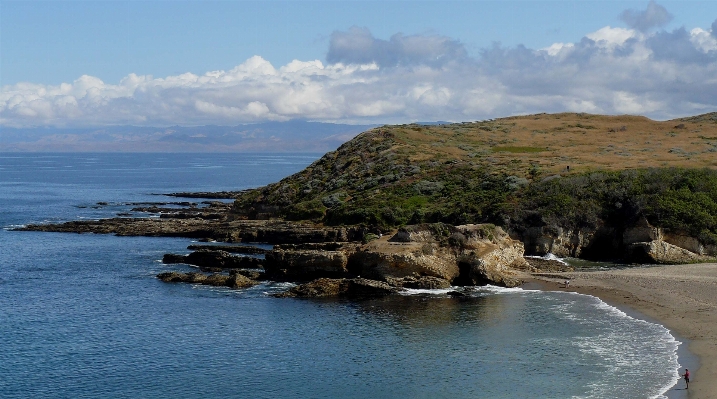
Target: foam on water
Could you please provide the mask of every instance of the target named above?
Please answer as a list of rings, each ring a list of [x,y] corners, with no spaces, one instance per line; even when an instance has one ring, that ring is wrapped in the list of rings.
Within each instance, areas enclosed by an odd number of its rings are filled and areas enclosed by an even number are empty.
[[[578,327],[576,335],[566,340],[552,337],[535,339],[535,344],[544,348],[572,346],[587,359],[598,359],[596,363],[600,377],[588,384],[589,393],[572,397],[590,399],[620,397],[666,399],[665,393],[679,381],[677,349],[681,343],[664,326],[633,317],[593,296],[570,292],[547,292],[487,285],[479,287],[453,287],[445,289],[406,289],[401,293],[406,296],[417,295],[444,297],[451,291],[457,291],[475,298],[495,295],[524,296],[545,304],[554,316],[568,325]],[[645,374],[654,376],[654,382],[643,387],[641,392],[635,392],[633,382],[644,378]]]
[[[532,258],[548,260],[557,261],[563,264],[568,265],[568,263],[562,258],[558,257],[552,253],[548,253],[542,256],[527,256],[525,257]]]
[[[584,398],[634,397],[635,393],[630,390],[629,384],[620,384],[615,381],[636,379],[647,373],[660,376],[653,387],[645,387],[647,397],[664,399],[667,391],[679,381],[679,365],[677,351],[680,344],[665,326],[637,319],[593,296],[570,292],[560,292],[559,294],[583,299],[588,297],[588,304],[607,317],[595,317],[591,313],[576,311],[578,301],[572,299],[552,307],[561,313],[562,318],[582,324],[599,333],[584,337],[577,336],[571,343],[584,353],[597,355],[602,359],[606,369],[605,373],[606,377],[589,385],[592,392]],[[658,356],[663,362],[657,361]]]
[[[440,289],[412,289],[408,288],[399,292],[399,294],[408,296],[415,295],[445,295],[450,292],[456,290],[454,288]]]

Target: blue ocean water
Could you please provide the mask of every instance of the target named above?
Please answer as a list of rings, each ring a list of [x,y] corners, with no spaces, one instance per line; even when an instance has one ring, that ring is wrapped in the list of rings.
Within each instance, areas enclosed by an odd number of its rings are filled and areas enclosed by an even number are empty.
[[[469,298],[451,298],[442,291],[410,291],[407,295],[359,301],[278,299],[267,295],[288,285],[266,283],[243,291],[159,282],[155,277],[158,272],[186,268],[159,262],[164,252],[185,253],[190,239],[129,237],[10,231],[12,227],[32,223],[110,217],[132,208],[131,202],[178,201],[155,193],[234,190],[267,184],[304,168],[320,154],[2,154],[0,159],[0,398],[217,398],[449,398],[657,398],[677,381],[677,342],[665,327],[631,317],[593,297],[576,294],[490,287],[475,288]]]

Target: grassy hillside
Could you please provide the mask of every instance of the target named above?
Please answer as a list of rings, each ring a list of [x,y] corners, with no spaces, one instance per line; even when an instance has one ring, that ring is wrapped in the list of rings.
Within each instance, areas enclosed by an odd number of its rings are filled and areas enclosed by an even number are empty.
[[[513,228],[552,225],[564,227],[596,226],[605,224],[620,227],[644,216],[655,225],[686,231],[707,241],[717,241],[717,112],[695,117],[659,122],[636,116],[605,116],[582,114],[544,114],[497,119],[489,121],[431,126],[415,125],[382,126],[363,133],[322,158],[304,170],[277,183],[244,193],[235,203],[235,213],[248,218],[282,217],[295,220],[309,219],[324,224],[371,224],[386,228],[422,222],[472,223],[489,222]]]

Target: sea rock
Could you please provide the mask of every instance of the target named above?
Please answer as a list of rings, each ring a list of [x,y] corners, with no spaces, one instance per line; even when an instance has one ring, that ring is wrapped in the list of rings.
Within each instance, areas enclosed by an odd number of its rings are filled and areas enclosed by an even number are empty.
[[[250,279],[240,274],[225,275],[221,274],[213,274],[207,275],[195,272],[184,273],[176,272],[165,272],[157,275],[157,278],[164,282],[178,282],[217,286],[224,286],[234,288],[246,288],[258,284],[258,282]]]
[[[352,250],[356,246],[349,243],[343,242],[321,242],[319,243],[311,243],[289,244],[279,244],[274,247],[274,249],[283,250],[318,250],[325,251]]]
[[[157,278],[162,281],[167,282],[184,282],[185,277],[185,273],[173,272],[165,272],[157,275]]]
[[[246,268],[260,268],[263,266],[264,260],[257,258],[250,257],[234,256],[225,251],[218,250],[206,250],[202,250],[196,251],[186,256],[183,263],[194,265],[204,268],[218,268],[223,269]]]
[[[448,247],[439,245],[438,241],[431,231],[432,225],[420,225],[418,226],[407,226],[401,229],[391,237],[383,237],[372,241],[362,246],[351,256],[349,268],[355,274],[378,280],[386,281],[390,278],[400,278],[412,276],[431,276],[451,281],[458,277],[459,271],[455,255]]]
[[[457,226],[458,231],[467,239],[462,245],[458,260],[461,271],[461,282],[471,285],[480,285],[488,283],[509,287],[519,286],[523,282],[514,276],[514,269],[526,269],[527,263],[523,257],[524,251],[523,243],[512,239],[499,227],[493,227],[490,233],[486,234],[486,225],[467,225],[465,226]]]
[[[221,192],[182,192],[162,194],[161,195],[176,197],[187,198],[197,198],[220,199],[233,199],[242,194],[245,191],[223,191]]]
[[[203,274],[195,272],[184,273],[176,272],[165,272],[157,275],[157,278],[165,282],[173,282],[196,283],[204,283],[208,277]]]
[[[365,226],[330,227],[318,226],[310,223],[275,220],[244,220],[227,211],[222,214],[220,219],[195,217],[149,218],[113,218],[90,221],[76,221],[54,224],[29,225],[15,229],[21,231],[73,232],[78,233],[115,234],[119,236],[146,236],[185,237],[199,239],[209,239],[225,242],[260,242],[272,244],[337,242],[360,241],[364,234]]]
[[[218,274],[211,274],[206,276],[205,280],[200,283],[213,286],[231,286],[231,283],[229,281],[230,277],[226,275]]]
[[[354,278],[345,280],[347,287],[344,295],[352,297],[381,296],[396,293],[400,290],[391,286],[384,282],[362,278]]]
[[[238,273],[234,274],[231,274],[225,284],[226,285],[232,288],[238,289],[239,288],[247,288],[258,284],[258,282],[243,275]]]
[[[186,256],[184,255],[170,254],[164,254],[162,261],[162,263],[167,264],[171,264],[186,263]]]
[[[278,297],[315,297],[369,297],[389,295],[398,292],[398,289],[384,282],[362,278],[346,279],[339,279],[321,278],[310,282],[296,286],[283,293],[274,295]]]
[[[452,287],[449,281],[441,278],[429,276],[407,276],[409,277],[397,278],[388,278],[387,283],[392,286],[396,287],[416,289],[444,289]]]
[[[239,274],[252,280],[265,280],[266,276],[264,272],[260,271],[252,270],[243,270],[239,269],[241,270],[233,270],[229,273],[231,274]]]
[[[414,276],[420,277],[425,276],[433,277],[453,283],[468,285],[492,283],[507,286],[519,285],[521,281],[513,277],[512,267],[526,267],[523,244],[519,241],[511,239],[500,227],[487,224],[479,224],[452,226],[438,223],[404,227],[388,239],[384,238],[372,241],[364,246],[351,257],[349,269],[356,274],[379,280],[388,281]]]
[[[202,245],[192,244],[186,248],[193,251],[202,250],[206,250],[215,251],[219,250],[224,251],[231,253],[250,254],[264,254],[269,251],[265,249],[247,245]]]
[[[281,280],[309,280],[321,277],[331,277],[335,278],[348,276],[349,272],[347,267],[348,263],[348,257],[346,253],[342,251],[300,250],[290,250],[276,249],[265,254],[265,260],[264,267],[268,276],[272,279]]]
[[[306,223],[260,220],[248,221],[238,222],[242,227],[231,231],[226,240],[232,242],[260,242],[276,244],[292,244],[357,241],[363,236],[361,227],[329,227],[317,226]],[[255,226],[251,226],[252,222]]]
[[[340,295],[344,290],[343,284],[344,280],[340,279],[321,278],[310,282],[296,286],[285,292],[275,295],[278,297],[335,297]]]

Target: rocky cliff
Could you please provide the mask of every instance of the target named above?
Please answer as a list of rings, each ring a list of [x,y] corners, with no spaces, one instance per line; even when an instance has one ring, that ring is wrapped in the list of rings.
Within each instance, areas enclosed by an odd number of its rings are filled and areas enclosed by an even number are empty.
[[[489,284],[517,285],[513,269],[531,270],[521,256],[551,254],[592,259],[658,263],[684,263],[715,259],[717,249],[717,117],[697,117],[660,122],[641,117],[576,114],[543,114],[475,122],[433,126],[413,125],[384,126],[364,132],[296,174],[264,187],[219,195],[236,197],[234,203],[188,204],[184,210],[150,203],[136,211],[158,213],[160,218],[121,217],[112,219],[29,226],[19,230],[109,233],[120,235],[181,236],[228,242],[263,242],[278,245],[260,261],[251,256],[241,259],[227,253],[170,257],[166,260],[194,264],[209,272],[264,267],[268,279],[298,281],[325,278],[336,280],[366,278],[395,287]],[[352,283],[329,283],[343,293]],[[193,274],[191,281],[202,278]]]
[[[514,238],[521,240],[529,254],[552,254],[607,260],[615,259],[663,261],[659,251],[650,250],[656,257],[639,255],[635,243],[657,241],[681,248],[700,257],[669,257],[691,261],[717,255],[717,142],[717,121],[710,117],[697,117],[661,122],[630,116],[615,117],[583,114],[542,114],[479,122],[432,126],[412,125],[384,126],[365,132],[318,160],[301,172],[265,187],[240,193],[232,209],[237,218],[262,219],[310,220],[325,226],[363,225],[385,231],[406,225],[429,223],[460,225],[491,223],[502,227]],[[644,222],[661,230],[660,238],[638,239],[633,236]]]
[[[426,284],[436,286],[494,284],[509,286],[519,285],[520,281],[512,276],[514,269],[525,267],[523,243],[510,238],[501,228],[491,225],[476,225],[454,226],[442,224],[425,224],[400,228],[395,234],[378,238],[362,245],[333,243],[332,247],[322,249],[294,246],[289,248],[281,246],[266,254],[265,270],[271,279],[293,281],[320,278],[346,278],[359,276],[389,283],[394,286],[417,285]],[[429,276],[432,280],[420,280]]]
[[[274,249],[266,251],[264,259],[233,255],[217,246],[213,249],[202,248],[186,256],[168,254],[164,256],[164,263],[185,263],[195,265],[214,274],[168,272],[157,276],[164,281],[239,287],[249,286],[247,278],[280,281],[307,282],[290,291],[287,296],[355,296],[393,293],[406,288],[422,288],[427,289],[448,288],[454,285],[474,285],[493,284],[510,287],[522,284],[515,271],[529,268],[523,256],[523,243],[510,238],[501,228],[493,225],[471,225],[453,226],[439,223],[408,226],[399,229],[394,234],[378,237],[364,244],[340,242],[277,245]],[[263,268],[263,272],[248,270],[256,267]],[[230,274],[216,275],[223,271]]]

